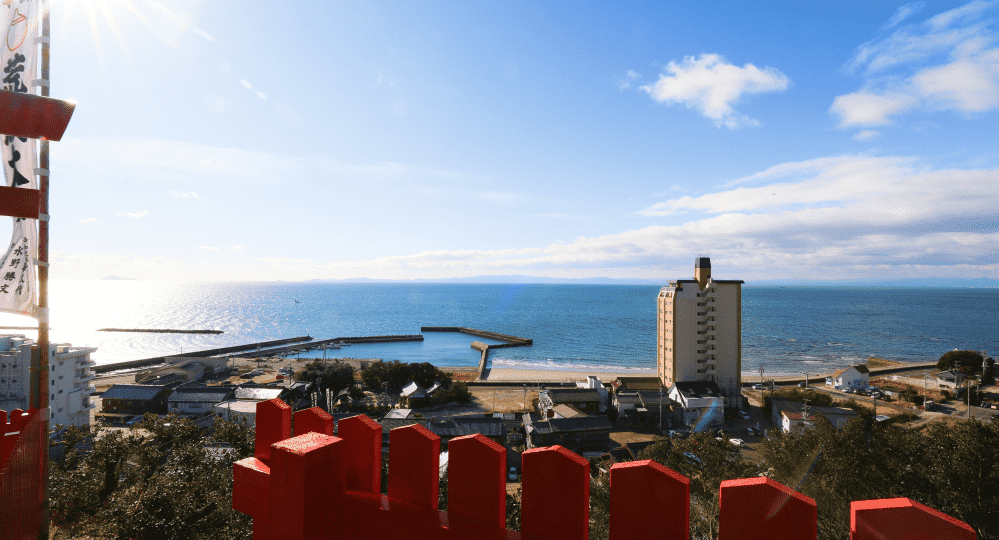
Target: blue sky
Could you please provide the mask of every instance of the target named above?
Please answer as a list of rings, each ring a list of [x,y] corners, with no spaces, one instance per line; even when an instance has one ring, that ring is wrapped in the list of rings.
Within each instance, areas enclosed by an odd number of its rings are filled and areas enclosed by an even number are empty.
[[[437,278],[506,274],[570,278],[594,277],[663,279],[691,277],[694,256],[709,254],[717,277],[734,279],[999,278],[999,22],[997,2],[790,3],[448,2],[281,2],[149,0],[52,0],[52,95],[79,102],[64,140],[52,144],[52,277],[94,280],[108,275],[165,280],[285,280],[357,278]]]

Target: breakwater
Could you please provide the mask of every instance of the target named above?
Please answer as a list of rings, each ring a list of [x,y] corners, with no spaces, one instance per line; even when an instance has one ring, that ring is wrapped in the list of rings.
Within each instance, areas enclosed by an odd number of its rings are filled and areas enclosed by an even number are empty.
[[[479,341],[473,341],[470,348],[480,351],[480,360],[477,375],[477,380],[482,380],[488,364],[489,350],[494,349],[527,346],[533,345],[533,340],[504,334],[465,327],[446,327],[438,326],[426,327],[421,327],[421,332],[456,332],[505,342],[505,343],[489,345]]]
[[[189,357],[208,357],[240,353],[252,350],[256,351],[264,348],[294,343],[308,342],[314,339],[310,336],[300,336],[300,337],[281,339],[227,347],[170,355],[149,358],[94,366],[92,369],[94,373],[104,373],[121,370],[148,367],[166,363],[168,358]]]
[[[525,346],[533,345],[533,340],[499,333],[486,331],[465,327],[427,326],[421,327],[421,332],[457,332],[475,336],[487,338],[507,342],[500,345],[491,345],[491,348]]]
[[[143,333],[167,333],[190,334],[223,334],[225,331],[217,330],[192,330],[170,329],[142,329],[120,328],[103,328],[96,331],[101,332],[120,332]]]
[[[325,340],[311,341],[305,344],[298,344],[255,351],[245,354],[235,354],[232,356],[243,358],[247,357],[276,356],[326,348],[338,348],[343,345],[370,343],[411,342],[424,340],[423,335],[385,335],[381,336],[339,337]]]

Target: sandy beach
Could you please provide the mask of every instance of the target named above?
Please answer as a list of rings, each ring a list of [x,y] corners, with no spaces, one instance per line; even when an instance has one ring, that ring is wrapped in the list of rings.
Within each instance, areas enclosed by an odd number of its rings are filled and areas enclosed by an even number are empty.
[[[655,370],[602,371],[589,370],[585,371],[567,371],[500,368],[491,368],[486,370],[483,381],[492,382],[526,382],[531,383],[584,381],[588,375],[597,376],[601,381],[606,383],[614,380],[622,376],[656,376]]]

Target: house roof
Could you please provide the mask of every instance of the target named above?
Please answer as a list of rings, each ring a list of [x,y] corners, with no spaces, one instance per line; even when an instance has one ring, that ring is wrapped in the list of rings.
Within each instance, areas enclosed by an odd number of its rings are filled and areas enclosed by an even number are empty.
[[[601,398],[598,390],[594,389],[568,388],[549,388],[542,391],[547,393],[553,404],[583,402],[599,402]]]
[[[235,389],[235,399],[257,400],[264,401],[281,397],[288,389],[281,387],[266,387],[240,386]]]
[[[661,382],[658,377],[650,376],[623,376],[618,378],[614,381],[614,385],[621,391],[650,390],[657,390],[661,387]]]
[[[857,365],[851,366],[847,368],[841,369],[834,372],[833,377],[835,378],[840,376],[844,373],[850,369],[856,369],[859,373],[864,374],[869,374],[870,372],[867,366],[863,364],[859,364]]]
[[[691,381],[689,382],[678,382],[674,383],[674,388],[682,394],[686,399],[711,398],[719,398],[724,397],[715,382],[711,381]]]
[[[609,431],[612,427],[610,421],[604,416],[584,416],[586,417],[564,418],[554,418],[546,420],[535,421],[530,424],[530,431],[539,434],[598,431]]]
[[[412,381],[402,389],[401,396],[411,398],[418,398],[427,397],[426,390],[422,388],[419,384],[414,381]]]
[[[168,399],[169,402],[205,402],[218,403],[227,399],[232,392],[232,387],[216,387],[198,386],[196,387],[178,387],[171,393]]]
[[[383,417],[386,419],[405,419],[410,417],[412,413],[412,409],[392,409]]]
[[[948,370],[937,373],[933,376],[940,379],[949,380],[958,380],[963,379],[967,377],[963,372],[952,370]]]
[[[807,406],[808,416],[813,419],[815,415],[821,415],[830,416],[834,415],[845,416],[859,416],[859,413],[851,409],[838,407],[816,406]],[[800,419],[805,410],[805,404],[801,402],[792,402],[781,400],[773,400],[773,405],[779,411],[792,419]]]
[[[553,407],[554,413],[560,417],[567,418],[571,418],[581,416],[589,416],[584,413],[568,405],[564,404],[558,404]]]
[[[100,395],[101,399],[118,399],[144,401],[154,400],[162,394],[167,395],[170,391],[170,389],[160,385],[122,385],[116,384]]]

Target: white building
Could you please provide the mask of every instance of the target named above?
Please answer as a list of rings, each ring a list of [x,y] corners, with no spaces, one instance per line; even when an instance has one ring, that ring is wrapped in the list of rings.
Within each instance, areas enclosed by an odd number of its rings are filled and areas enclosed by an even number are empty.
[[[862,389],[870,387],[869,376],[870,372],[866,365],[860,364],[836,371],[833,375],[832,380],[834,386],[841,389]]]
[[[724,404],[725,400],[716,384],[711,381],[696,381],[692,382],[678,382],[669,388],[669,398],[679,406],[675,409],[678,419],[683,425],[691,427],[695,431],[700,431],[724,425]]]
[[[674,281],[662,288],[657,299],[658,329],[658,345],[657,354],[658,374],[663,386],[669,388],[679,382],[711,381],[715,383],[725,398],[726,406],[737,407],[741,401],[741,290],[742,280],[716,280],[711,277],[710,258],[700,257],[695,260],[695,279]]]
[[[780,400],[772,400],[772,412],[774,425],[779,426],[783,432],[788,433],[797,428],[804,429],[814,429],[817,418],[821,416],[831,423],[837,429],[843,428],[849,420],[859,417],[858,413],[851,409],[847,408],[820,406],[809,406],[805,403]]]
[[[95,407],[90,398],[95,389],[92,383],[94,377],[91,368],[95,363],[90,356],[97,348],[73,347],[67,344],[50,344],[49,365],[49,393],[50,425],[67,425],[84,426],[90,423],[90,411]],[[0,336],[0,410],[29,409],[30,383],[31,351],[35,341],[20,335]]]

